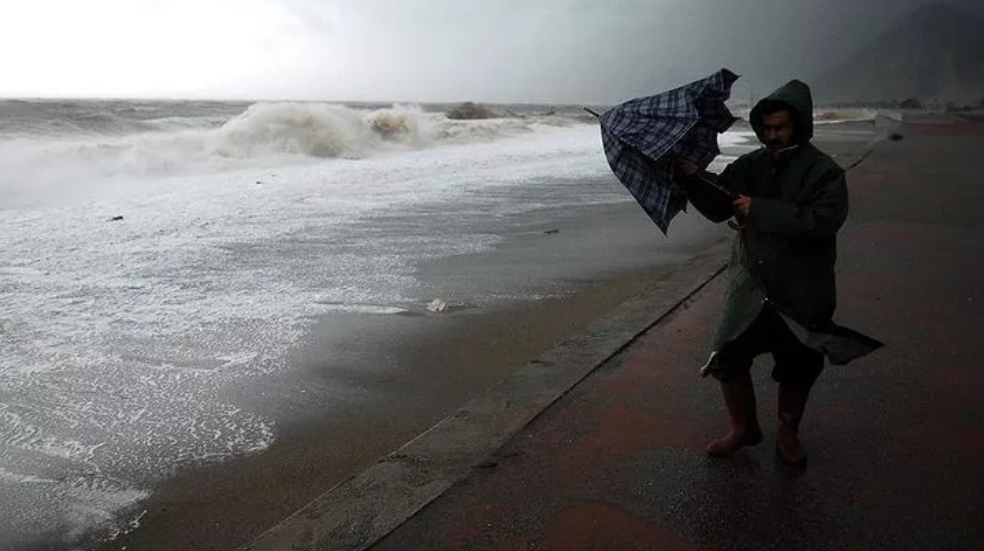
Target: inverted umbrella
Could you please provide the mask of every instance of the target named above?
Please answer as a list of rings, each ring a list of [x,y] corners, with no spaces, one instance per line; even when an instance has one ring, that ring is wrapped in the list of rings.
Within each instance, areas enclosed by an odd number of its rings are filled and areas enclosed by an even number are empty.
[[[683,188],[674,182],[674,158],[688,161],[703,170],[720,154],[716,136],[726,131],[736,120],[725,103],[738,76],[726,68],[713,75],[667,92],[626,102],[606,112],[600,117],[602,137],[606,157],[613,172],[662,231],[666,233],[671,220],[686,207],[687,195]]]

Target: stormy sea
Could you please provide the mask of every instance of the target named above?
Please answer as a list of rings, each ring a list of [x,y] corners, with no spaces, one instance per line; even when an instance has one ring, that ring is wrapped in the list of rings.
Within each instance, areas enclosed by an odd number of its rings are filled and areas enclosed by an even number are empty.
[[[263,389],[265,379],[291,368],[286,359],[319,317],[337,311],[384,317],[422,311],[434,297],[420,281],[420,262],[493,250],[518,220],[543,210],[583,209],[633,202],[613,178],[603,153],[596,119],[575,106],[495,105],[480,120],[448,118],[448,105],[7,100],[0,102],[0,497],[0,532],[9,546],[51,533],[68,542],[98,526],[111,534],[140,522],[140,502],[163,480],[184,467],[263,451],[278,437],[277,422],[259,408],[241,405],[241,388]],[[538,298],[531,286],[474,290],[470,303]],[[747,132],[724,134],[721,145],[730,156],[747,149]]]

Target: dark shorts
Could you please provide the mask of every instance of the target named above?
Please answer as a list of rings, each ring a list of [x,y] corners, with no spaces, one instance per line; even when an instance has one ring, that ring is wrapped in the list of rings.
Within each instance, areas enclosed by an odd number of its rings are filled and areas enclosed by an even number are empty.
[[[781,384],[795,390],[810,390],[825,366],[824,354],[807,347],[798,340],[775,310],[767,305],[756,319],[740,336],[723,347],[718,356],[719,367],[714,371],[714,377],[726,382],[731,377],[743,375],[749,372],[755,358],[762,354],[771,353],[774,361],[772,378]]]

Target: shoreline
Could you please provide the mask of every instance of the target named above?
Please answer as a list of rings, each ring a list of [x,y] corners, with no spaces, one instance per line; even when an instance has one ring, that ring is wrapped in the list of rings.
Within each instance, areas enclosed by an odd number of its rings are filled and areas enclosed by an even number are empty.
[[[404,338],[390,352],[400,357],[401,373],[382,373],[375,383],[399,388],[407,393],[396,401],[391,391],[352,406],[341,406],[327,416],[305,415],[282,427],[275,443],[263,452],[186,470],[158,487],[140,508],[148,511],[135,532],[103,545],[97,549],[176,549],[194,542],[195,548],[212,549],[220,542],[231,549],[247,543],[328,490],[350,478],[454,412],[463,403],[484,393],[533,358],[550,349],[559,341],[585,330],[588,325],[629,299],[652,290],[667,274],[663,268],[608,279],[567,297],[547,299],[474,313],[465,311],[449,314],[446,321],[463,321],[457,328],[426,329],[414,338]],[[508,355],[492,349],[504,341],[510,346]],[[467,372],[448,372],[447,366],[467,366]],[[212,521],[206,524],[198,522],[204,517]]]
[[[347,376],[345,391],[351,393],[349,403],[320,410],[311,407],[310,397],[296,397],[279,404],[281,416],[293,421],[279,424],[277,441],[266,451],[212,465],[186,469],[160,486],[135,512],[146,509],[140,528],[116,540],[99,544],[97,549],[233,548],[247,543],[329,489],[354,476],[495,385],[565,339],[579,333],[635,297],[653,293],[667,274],[720,243],[729,233],[721,230],[713,240],[687,244],[669,254],[664,262],[634,262],[575,280],[545,277],[567,289],[564,296],[460,310],[441,315],[354,316],[342,315],[322,320],[315,332],[325,333],[334,321],[352,332],[334,338],[353,339],[349,369],[320,365],[315,358],[330,344],[315,342],[300,354],[300,373],[288,373],[272,386],[303,383],[315,397],[340,393],[338,382]],[[858,154],[864,140],[874,137],[875,131],[856,138],[847,133],[835,139],[844,145],[831,152],[840,163]],[[513,236],[500,249],[522,248],[524,236]],[[541,240],[542,231],[531,231],[526,238]],[[457,263],[474,260],[458,258],[439,261]],[[371,359],[360,352],[376,347]],[[449,368],[467,364],[467,372]],[[522,274],[523,262],[513,265]],[[390,330],[400,332],[395,341]]]
[[[391,315],[333,314],[319,318],[302,348],[292,355],[292,370],[274,377],[260,390],[253,382],[238,390],[248,410],[277,417],[277,439],[269,448],[255,454],[225,459],[219,463],[185,468],[161,484],[125,518],[141,516],[139,528],[108,542],[92,537],[86,547],[102,550],[135,549],[226,549],[245,544],[321,494],[357,474],[491,388],[560,341],[574,336],[633,297],[652,293],[667,275],[729,234],[692,216],[682,216],[676,239],[665,239],[634,202],[597,206],[551,218],[536,215],[492,251],[439,259],[421,265],[421,298],[440,292],[455,304],[462,297],[465,306],[439,315],[417,311]],[[582,255],[618,235],[622,242],[572,268],[570,255]],[[472,304],[467,295],[496,296],[501,288],[506,297]]]

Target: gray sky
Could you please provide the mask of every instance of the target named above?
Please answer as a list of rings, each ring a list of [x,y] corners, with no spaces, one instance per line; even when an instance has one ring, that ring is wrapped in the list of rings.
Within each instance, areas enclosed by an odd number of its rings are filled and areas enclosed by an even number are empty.
[[[0,11],[0,96],[188,97],[353,100],[448,101],[612,102],[656,92],[726,66],[743,75],[735,94],[758,93],[791,77],[807,78],[848,57],[860,44],[926,0],[1,0]],[[947,2],[984,12],[980,0],[951,0]]]

